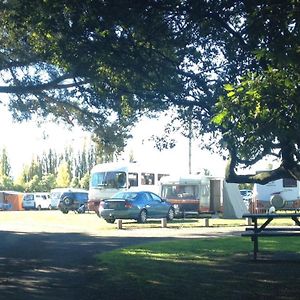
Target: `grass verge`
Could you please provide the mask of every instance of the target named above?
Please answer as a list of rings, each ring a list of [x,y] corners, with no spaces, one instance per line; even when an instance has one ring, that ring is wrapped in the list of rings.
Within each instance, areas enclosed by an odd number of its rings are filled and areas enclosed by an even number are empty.
[[[101,280],[97,281],[97,290],[101,289],[101,299],[239,299],[297,299],[300,291],[299,283],[300,273],[300,240],[294,237],[281,239],[274,238],[261,239],[260,246],[264,258],[256,262],[252,260],[252,244],[249,239],[238,237],[172,241],[144,244],[144,245],[126,248],[98,255],[97,259]]]

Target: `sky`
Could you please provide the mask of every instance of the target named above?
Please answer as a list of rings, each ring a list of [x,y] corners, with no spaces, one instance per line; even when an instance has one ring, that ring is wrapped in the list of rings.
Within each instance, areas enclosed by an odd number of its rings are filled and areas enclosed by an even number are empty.
[[[0,150],[6,147],[11,167],[11,175],[16,178],[20,173],[24,165],[28,165],[36,155],[42,155],[43,152],[48,152],[49,148],[53,149],[58,153],[63,153],[66,147],[71,146],[75,152],[83,149],[84,142],[90,142],[90,134],[77,127],[68,130],[64,125],[47,122],[38,127],[35,121],[18,123],[14,122],[12,117],[3,103],[0,107]],[[129,140],[120,160],[128,161],[131,153],[136,161],[143,165],[149,166],[153,166],[157,171],[166,172],[170,174],[188,174],[189,170],[189,140],[178,133],[174,137],[177,142],[176,146],[172,149],[160,151],[154,147],[154,142],[149,140],[153,134],[158,135],[162,134],[165,126],[170,121],[166,116],[156,119],[149,119],[145,118],[135,126],[131,133],[133,138]],[[191,162],[192,173],[196,173],[208,168],[213,176],[224,177],[226,162],[218,155],[200,149],[200,141],[193,138],[191,151],[192,155]],[[256,165],[251,171],[266,169],[269,162],[265,160]],[[5,96],[0,99],[5,103]]]
[[[72,146],[75,150],[81,150],[85,141],[89,141],[90,134],[77,127],[69,130],[65,126],[47,122],[39,127],[35,122],[29,122],[17,123],[13,121],[12,117],[5,107],[0,105],[0,150],[6,148],[12,170],[11,175],[15,177],[19,174],[23,166],[29,164],[35,155],[40,155],[50,148],[55,149],[57,153],[62,153],[67,146]],[[180,135],[174,136],[178,142],[174,148],[169,150],[158,151],[154,146],[154,142],[149,140],[153,134],[158,134],[163,132],[165,123],[165,119],[144,119],[134,127],[132,133],[133,139],[129,140],[121,159],[128,160],[132,151],[135,160],[141,164],[154,166],[158,169],[170,173],[176,173],[187,174],[189,170],[189,143],[188,139]],[[225,162],[218,155],[212,155],[207,151],[200,150],[198,140],[192,140],[192,173],[198,172],[204,168],[211,170],[212,174],[216,176],[224,176]]]

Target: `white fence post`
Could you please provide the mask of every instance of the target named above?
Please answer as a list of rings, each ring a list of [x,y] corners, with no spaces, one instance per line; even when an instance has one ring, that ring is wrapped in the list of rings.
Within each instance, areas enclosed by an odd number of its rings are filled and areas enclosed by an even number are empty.
[[[205,227],[209,227],[209,218],[205,218],[204,220],[205,222]]]
[[[161,221],[161,226],[162,228],[166,228],[167,226],[167,219],[166,218],[162,218]]]
[[[117,219],[117,229],[122,229],[122,219]]]

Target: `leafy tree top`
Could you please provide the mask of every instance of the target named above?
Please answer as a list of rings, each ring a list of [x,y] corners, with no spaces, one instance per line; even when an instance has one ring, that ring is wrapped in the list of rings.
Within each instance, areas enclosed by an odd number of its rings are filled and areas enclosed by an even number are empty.
[[[72,124],[77,123],[92,131],[101,142],[108,145],[119,145],[118,150],[124,147],[130,126],[144,113],[153,113],[176,107],[183,129],[188,130],[190,122],[198,134],[209,133],[219,138],[219,148],[229,152],[228,180],[240,182],[264,182],[284,176],[300,178],[298,162],[299,90],[299,2],[294,0],[258,1],[141,0],[107,1],[86,0],[77,2],[67,1],[25,1],[15,0],[2,3],[0,8],[1,32],[0,70],[3,83],[0,87],[0,92],[11,94],[10,108],[17,119],[25,119],[37,112],[43,117],[50,115]],[[282,163],[277,170],[261,175],[240,176],[235,173],[237,165],[248,166],[269,154],[278,156]]]

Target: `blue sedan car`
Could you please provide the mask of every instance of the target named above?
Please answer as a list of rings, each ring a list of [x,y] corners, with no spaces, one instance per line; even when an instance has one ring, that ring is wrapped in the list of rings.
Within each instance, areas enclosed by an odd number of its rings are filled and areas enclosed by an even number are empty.
[[[167,202],[157,195],[151,192],[143,191],[136,192],[130,191],[125,192],[119,192],[111,198],[101,201],[99,207],[99,215],[103,218],[109,223],[113,223],[117,219],[134,219],[141,223],[145,223],[148,218],[167,218],[167,220],[173,220],[175,213],[174,209],[171,203]]]

